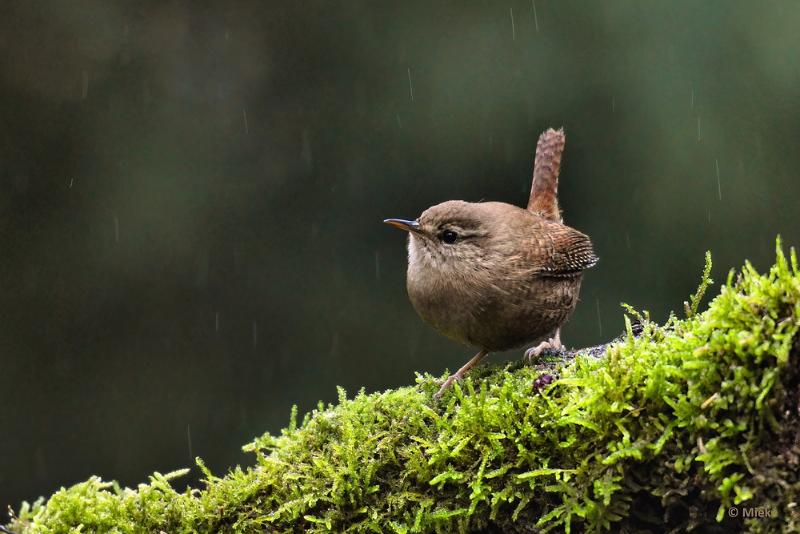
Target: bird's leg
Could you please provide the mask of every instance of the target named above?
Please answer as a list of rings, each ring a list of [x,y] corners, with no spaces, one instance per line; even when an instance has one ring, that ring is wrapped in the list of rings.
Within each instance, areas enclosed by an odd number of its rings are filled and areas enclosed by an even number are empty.
[[[441,386],[437,393],[433,397],[439,399],[443,394],[454,382],[463,378],[463,375],[476,365],[484,358],[488,355],[488,351],[482,350],[460,368],[457,372],[448,377]]]
[[[560,326],[555,332],[553,337],[546,341],[541,342],[537,345],[526,350],[524,357],[525,361],[530,365],[537,361],[542,352],[549,349],[562,349],[563,345],[560,339]]]

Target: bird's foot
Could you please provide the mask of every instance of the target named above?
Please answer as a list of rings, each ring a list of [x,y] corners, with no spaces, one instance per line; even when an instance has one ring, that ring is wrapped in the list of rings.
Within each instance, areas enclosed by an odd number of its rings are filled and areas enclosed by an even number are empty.
[[[433,395],[436,400],[440,399],[446,390],[451,387],[454,382],[463,380],[463,376],[457,372],[449,376],[442,384],[439,390]]]
[[[526,350],[524,356],[524,360],[528,365],[532,365],[536,363],[543,352],[550,350],[560,350],[564,348],[560,340],[560,336],[557,335],[552,338]]]
[[[481,361],[489,352],[485,350],[482,350],[455,373],[449,376],[442,384],[440,388],[434,396],[435,399],[440,399],[446,390],[451,387],[454,382],[460,381],[467,372]]]

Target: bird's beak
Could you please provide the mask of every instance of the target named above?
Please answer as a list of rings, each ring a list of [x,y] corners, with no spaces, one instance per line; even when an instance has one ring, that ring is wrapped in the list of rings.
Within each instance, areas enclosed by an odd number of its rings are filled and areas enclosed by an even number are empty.
[[[405,231],[417,233],[421,232],[419,223],[417,221],[413,221],[400,219],[387,219],[382,222],[390,225]]]

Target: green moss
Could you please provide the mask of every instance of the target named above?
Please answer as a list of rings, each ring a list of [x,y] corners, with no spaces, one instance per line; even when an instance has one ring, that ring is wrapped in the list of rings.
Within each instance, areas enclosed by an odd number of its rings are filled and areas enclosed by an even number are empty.
[[[699,300],[709,283],[710,259],[699,291],[686,306],[687,317],[658,326],[629,309],[644,326],[642,334],[634,336],[627,317],[628,335],[609,346],[604,358],[582,355],[558,369],[559,379],[539,390],[532,384],[542,371],[518,365],[483,367],[437,403],[432,400],[437,379],[419,375],[416,386],[349,398],[341,389],[337,405],[321,406],[296,425],[296,410],[289,426],[280,436],[264,435],[244,448],[256,454],[255,466],[215,477],[198,461],[206,476],[205,488],[177,493],[169,480],[180,473],[154,476],[136,490],[122,489],[94,478],[53,495],[48,501],[24,507],[8,528],[25,533],[98,532],[288,532],[414,532],[572,530],[662,531],[665,524],[677,532],[717,524],[755,531],[795,531],[800,529],[800,514],[794,513],[800,484],[798,445],[800,385],[797,332],[800,327],[800,275],[794,250],[788,261],[778,244],[776,264],[763,276],[748,263],[737,276],[733,273],[706,311],[698,313]],[[727,511],[730,506],[764,507],[771,519],[731,519]]]

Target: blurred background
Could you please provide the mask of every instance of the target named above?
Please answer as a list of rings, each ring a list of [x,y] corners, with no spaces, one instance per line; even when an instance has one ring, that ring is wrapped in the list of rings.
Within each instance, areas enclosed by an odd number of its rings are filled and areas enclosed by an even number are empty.
[[[591,235],[602,261],[585,278],[581,302],[562,336],[567,345],[582,346],[610,340],[624,329],[620,301],[648,310],[661,322],[696,288],[706,250],[712,250],[717,282],[749,258],[760,270],[770,265],[778,232],[789,246],[798,244],[800,97],[800,3],[510,0],[502,2],[155,2],[85,1],[2,2],[0,15],[0,507],[36,498],[95,474],[133,486],[153,472],[191,466],[198,455],[218,474],[249,459],[239,448],[253,437],[285,426],[293,403],[304,413],[321,400],[335,400],[335,385],[369,392],[413,383],[415,371],[441,372],[461,365],[473,352],[441,337],[418,320],[405,295],[405,235],[380,223],[386,217],[415,218],[425,207],[449,199],[527,202],[536,138],[547,127],[565,126],[568,138],[559,192],[567,223]],[[493,359],[521,357],[521,349]]]

